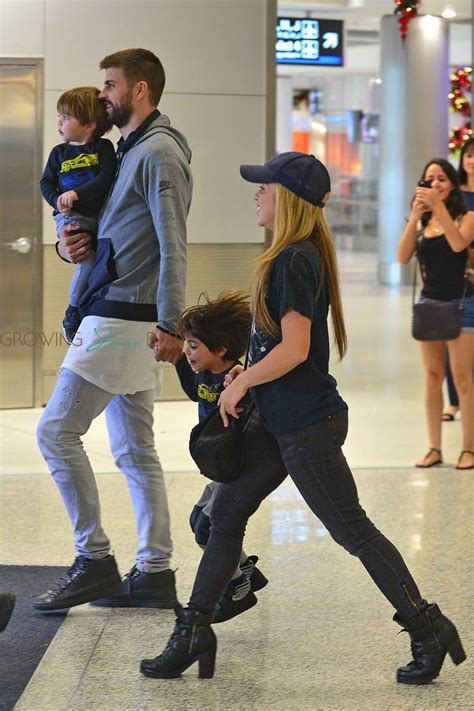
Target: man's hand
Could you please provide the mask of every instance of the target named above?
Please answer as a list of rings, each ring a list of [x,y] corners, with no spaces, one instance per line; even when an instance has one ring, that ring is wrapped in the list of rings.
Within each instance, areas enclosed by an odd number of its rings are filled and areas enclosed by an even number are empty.
[[[75,263],[81,262],[91,255],[91,249],[92,237],[90,233],[77,231],[81,228],[76,225],[71,224],[63,228],[59,233],[58,252],[63,259]]]
[[[154,331],[149,333],[148,343],[149,347],[153,349],[155,355],[155,359],[158,361],[168,362],[175,365],[179,362],[182,356],[183,348],[183,341],[176,337],[166,333],[157,328]]]

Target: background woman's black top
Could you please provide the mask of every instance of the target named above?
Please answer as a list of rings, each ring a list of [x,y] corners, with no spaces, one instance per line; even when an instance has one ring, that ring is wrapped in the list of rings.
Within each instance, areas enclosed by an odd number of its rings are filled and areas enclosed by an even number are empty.
[[[336,381],[328,372],[330,350],[327,319],[329,306],[329,295],[325,278],[317,300],[316,296],[321,279],[321,263],[318,251],[312,241],[304,241],[288,247],[277,257],[269,278],[266,291],[266,302],[271,316],[278,325],[288,311],[293,310],[311,319],[311,343],[307,360],[276,380],[252,388],[252,393],[260,416],[265,426],[276,435],[298,431],[318,422],[348,407],[337,391]],[[248,365],[253,365],[263,358],[281,341],[265,333],[253,323]]]
[[[462,298],[465,286],[465,274],[467,258],[467,248],[458,253],[453,251],[444,235],[427,238],[420,236],[417,241],[417,255],[424,284],[421,294],[424,298],[446,301]]]

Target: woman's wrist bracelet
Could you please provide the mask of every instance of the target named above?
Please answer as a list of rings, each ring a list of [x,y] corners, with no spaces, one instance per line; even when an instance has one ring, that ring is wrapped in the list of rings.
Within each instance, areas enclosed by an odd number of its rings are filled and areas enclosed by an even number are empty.
[[[158,330],[170,336],[180,340],[183,340],[182,336],[178,333],[172,332],[162,327],[157,324],[156,327]]]

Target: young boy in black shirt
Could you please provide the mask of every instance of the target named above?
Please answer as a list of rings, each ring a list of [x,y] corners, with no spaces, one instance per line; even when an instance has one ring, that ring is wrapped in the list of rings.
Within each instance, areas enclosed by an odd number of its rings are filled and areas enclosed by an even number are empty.
[[[181,316],[179,330],[185,341],[183,359],[175,366],[182,387],[190,399],[198,402],[199,420],[204,419],[217,405],[220,394],[224,386],[225,375],[238,363],[238,358],[246,351],[252,318],[248,301],[243,291],[223,292],[215,301],[210,301],[206,295],[206,303],[188,308]],[[223,622],[253,607],[258,602],[254,592],[264,587],[269,582],[256,566],[257,556],[249,556],[242,550],[239,566],[236,570],[217,606],[213,622]],[[210,481],[190,514],[190,523],[196,542],[204,549],[209,537],[209,518],[218,484]]]
[[[100,137],[112,128],[103,103],[99,99],[100,89],[87,86],[70,89],[63,93],[57,102],[58,120],[58,131],[64,142],[54,147],[50,154],[40,182],[41,191],[44,198],[54,209],[53,214],[58,232],[67,225],[73,224],[81,231],[86,231],[95,236],[98,216],[115,176],[116,168],[115,150],[111,142]],[[69,303],[63,323],[63,330],[67,341],[71,343],[80,323],[78,300],[87,287],[88,275],[96,257],[92,255],[77,265],[70,287]]]

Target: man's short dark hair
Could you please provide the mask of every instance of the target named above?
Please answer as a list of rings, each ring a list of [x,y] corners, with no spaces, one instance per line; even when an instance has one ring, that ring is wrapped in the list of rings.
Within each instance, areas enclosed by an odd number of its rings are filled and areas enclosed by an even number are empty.
[[[179,332],[186,338],[194,337],[200,340],[214,353],[222,347],[226,348],[225,359],[234,361],[244,354],[247,348],[252,319],[247,293],[239,290],[222,292],[216,300],[210,300],[207,294],[202,294],[205,303],[190,307],[182,313],[179,323]]]
[[[146,81],[148,86],[150,102],[157,107],[164,89],[166,79],[164,69],[162,64],[158,57],[149,50],[138,48],[133,48],[116,52],[105,57],[100,63],[100,69],[117,68],[121,68],[127,81],[128,87],[140,81]]]

